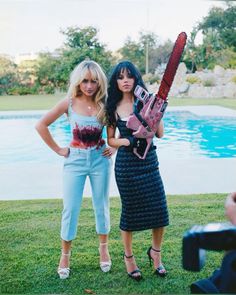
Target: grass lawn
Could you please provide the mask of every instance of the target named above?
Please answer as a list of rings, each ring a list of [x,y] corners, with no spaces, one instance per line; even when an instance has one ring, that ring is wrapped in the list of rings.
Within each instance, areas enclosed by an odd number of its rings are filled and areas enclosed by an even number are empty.
[[[204,105],[216,105],[229,108],[234,109],[236,110],[236,99],[230,98],[170,98],[169,101],[169,105],[172,106],[185,106]]]
[[[146,251],[150,245],[150,231],[135,232],[134,237],[134,252],[137,262],[143,273],[144,280],[137,282],[130,279],[126,274],[123,261],[123,252],[119,229],[120,202],[119,198],[111,198],[111,214],[112,228],[110,236],[110,249],[113,265],[110,273],[102,273],[99,268],[98,261],[98,244],[94,226],[94,217],[90,198],[84,198],[78,230],[78,236],[73,245],[71,264],[71,275],[69,279],[64,281],[59,279],[56,273],[60,252],[60,242],[59,238],[60,222],[62,204],[61,200],[6,201],[0,201],[0,223],[1,233],[0,237],[1,251],[0,267],[2,275],[0,282],[0,293],[29,294],[84,294],[88,293],[97,294],[182,294],[190,293],[189,285],[199,279],[209,277],[213,271],[220,266],[223,253],[208,251],[205,265],[202,271],[194,273],[183,270],[181,264],[181,246],[183,233],[194,224],[205,224],[209,222],[218,222],[225,221],[224,212],[224,205],[225,195],[219,194],[204,194],[206,195],[168,196],[168,201],[170,216],[170,224],[166,231],[163,247],[163,261],[168,271],[168,276],[164,278],[156,277],[149,266]]]
[[[7,111],[12,110],[10,111],[21,110],[45,110],[49,109],[53,106],[61,99],[66,95],[64,94],[60,94],[58,95],[33,95],[11,96],[0,96],[0,111]]]
[[[36,95],[14,96],[0,96],[0,111],[13,110],[44,110],[49,109],[65,96],[65,94],[60,94],[56,95]],[[220,98],[211,99],[179,98],[169,98],[169,106],[175,106],[198,105],[217,105],[234,109],[236,110],[236,99],[224,98],[220,99]]]

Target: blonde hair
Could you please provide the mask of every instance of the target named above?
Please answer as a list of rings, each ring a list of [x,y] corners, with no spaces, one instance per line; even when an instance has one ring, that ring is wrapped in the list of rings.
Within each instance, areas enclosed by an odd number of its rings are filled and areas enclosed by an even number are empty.
[[[80,85],[88,73],[90,73],[92,78],[93,79],[97,81],[98,85],[98,90],[95,95],[94,100],[98,107],[99,107],[99,111],[97,115],[97,119],[103,124],[105,124],[105,104],[107,96],[107,79],[104,72],[100,66],[99,64],[94,61],[90,60],[85,60],[76,66],[74,70],[72,72],[70,76],[70,83],[69,88],[67,93],[67,97],[72,98],[74,98],[82,95],[82,93],[80,89]]]

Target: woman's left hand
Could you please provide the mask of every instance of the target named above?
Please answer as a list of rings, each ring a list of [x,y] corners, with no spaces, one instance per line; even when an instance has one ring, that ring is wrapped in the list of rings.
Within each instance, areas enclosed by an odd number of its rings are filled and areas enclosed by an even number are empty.
[[[108,147],[106,147],[103,152],[103,156],[110,158],[113,154],[114,155],[117,150],[116,148]]]

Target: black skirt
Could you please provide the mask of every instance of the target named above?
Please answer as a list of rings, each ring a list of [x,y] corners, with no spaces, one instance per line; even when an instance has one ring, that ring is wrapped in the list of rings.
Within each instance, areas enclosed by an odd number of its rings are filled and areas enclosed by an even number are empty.
[[[120,229],[126,231],[136,231],[157,228],[167,226],[169,222],[166,198],[162,180],[159,172],[157,155],[154,147],[148,152],[147,157],[143,160],[139,159],[132,151],[128,151],[125,147],[121,147],[118,151],[115,164],[115,175],[117,184],[121,199],[122,207],[120,222]]]

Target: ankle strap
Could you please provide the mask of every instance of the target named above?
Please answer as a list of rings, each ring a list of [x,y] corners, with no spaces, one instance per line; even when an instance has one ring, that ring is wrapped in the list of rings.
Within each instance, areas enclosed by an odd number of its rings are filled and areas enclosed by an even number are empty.
[[[152,247],[150,248],[155,252],[161,252],[161,249],[156,249]]]
[[[131,254],[133,255],[127,256],[124,252],[124,257],[128,259],[133,257],[135,255]]]

